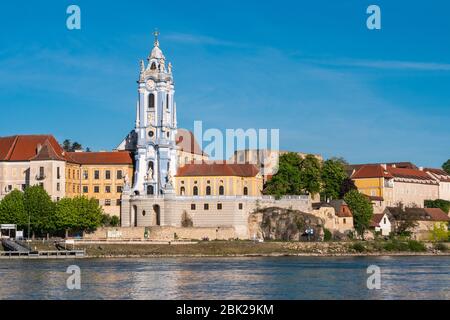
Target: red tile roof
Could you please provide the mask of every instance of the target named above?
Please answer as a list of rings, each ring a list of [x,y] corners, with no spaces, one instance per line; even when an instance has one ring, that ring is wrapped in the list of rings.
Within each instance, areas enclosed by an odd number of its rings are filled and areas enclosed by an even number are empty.
[[[352,179],[371,178],[379,178],[383,177],[388,178],[393,178],[392,174],[386,169],[385,169],[380,165],[364,165],[357,169],[356,171],[351,177]]]
[[[381,221],[385,214],[383,213],[379,213],[381,214],[373,214],[372,219],[370,225],[372,227],[379,227],[379,225]]]
[[[432,221],[450,221],[450,217],[446,214],[445,213],[442,209],[438,208],[424,208],[425,212],[430,216]]]
[[[428,168],[424,168],[424,171],[428,173],[430,176],[435,178],[442,182],[450,182],[450,174],[443,170],[444,169]]]
[[[184,165],[183,167],[179,168],[176,176],[182,177],[185,176],[231,176],[248,177],[252,177],[256,176],[260,172],[255,165],[249,164],[237,164],[215,163],[205,163],[197,164],[193,163]]]
[[[120,152],[68,152],[68,155],[74,163],[89,165],[114,164],[124,164],[129,165],[133,164],[132,156],[130,152],[122,151]]]
[[[382,165],[364,165],[357,170],[351,177],[352,179],[373,178],[390,178],[411,179],[424,181],[429,182],[436,184],[439,183],[424,171],[417,169],[406,168],[402,168],[387,166],[385,170]]]
[[[52,155],[59,160],[67,160],[66,154],[56,140],[52,135],[15,135],[17,136],[5,137],[0,137],[0,161],[28,161],[37,156],[38,153],[45,144],[48,150],[51,150]]]

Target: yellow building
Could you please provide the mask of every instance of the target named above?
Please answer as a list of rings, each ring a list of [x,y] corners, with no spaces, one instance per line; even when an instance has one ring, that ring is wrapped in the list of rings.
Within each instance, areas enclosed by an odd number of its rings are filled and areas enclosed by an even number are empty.
[[[66,166],[66,197],[84,196],[97,199],[107,214],[119,216],[120,212],[120,201],[124,185],[126,180],[131,181],[133,174],[133,163],[131,154],[128,152],[71,152],[67,155],[74,161]]]
[[[187,164],[179,168],[175,178],[176,194],[183,196],[243,196],[256,197],[262,195],[263,183],[262,177],[255,165],[247,164],[206,163],[201,164]]]

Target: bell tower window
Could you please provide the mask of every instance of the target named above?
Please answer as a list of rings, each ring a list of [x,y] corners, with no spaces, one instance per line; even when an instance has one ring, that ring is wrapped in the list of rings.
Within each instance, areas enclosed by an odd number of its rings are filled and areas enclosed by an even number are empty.
[[[149,104],[149,109],[154,109],[155,105],[155,96],[152,92],[149,96],[149,101],[148,106]]]
[[[170,98],[168,93],[166,96],[166,108],[168,112],[169,110],[169,104]]]

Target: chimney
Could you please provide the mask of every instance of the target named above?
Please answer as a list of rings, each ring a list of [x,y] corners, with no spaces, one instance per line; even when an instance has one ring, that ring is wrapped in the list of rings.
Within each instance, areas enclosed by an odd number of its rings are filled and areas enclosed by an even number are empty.
[[[39,144],[37,144],[36,150],[36,154],[39,154],[40,150],[41,152],[42,146],[39,142]]]
[[[387,170],[387,165],[385,164],[381,164],[382,168],[385,170]]]

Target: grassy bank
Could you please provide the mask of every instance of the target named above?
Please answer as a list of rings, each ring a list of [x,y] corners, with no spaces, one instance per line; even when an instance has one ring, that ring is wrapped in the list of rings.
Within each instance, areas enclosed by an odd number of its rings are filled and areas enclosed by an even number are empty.
[[[161,256],[248,256],[252,255],[259,256],[288,255],[337,255],[394,255],[403,254],[407,255],[416,254],[450,254],[448,250],[448,244],[441,244],[437,245],[409,240],[391,240],[387,241],[363,241],[341,242],[272,242],[256,243],[249,241],[207,241],[189,244],[154,244],[150,243],[134,244],[77,244],[75,249],[85,249],[88,257]],[[55,250],[53,242],[35,242],[31,245],[39,250]]]

